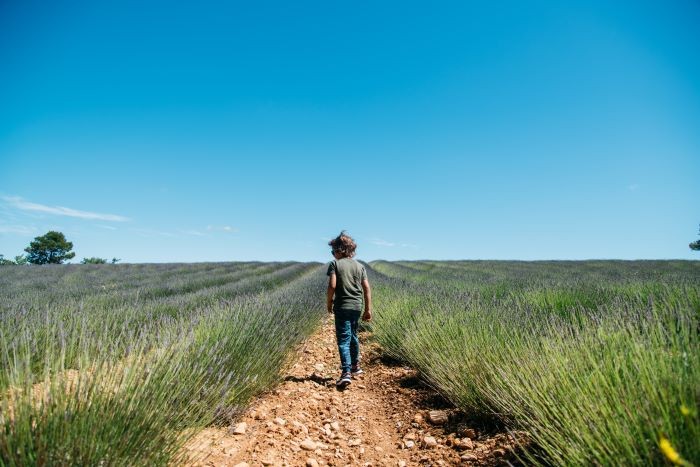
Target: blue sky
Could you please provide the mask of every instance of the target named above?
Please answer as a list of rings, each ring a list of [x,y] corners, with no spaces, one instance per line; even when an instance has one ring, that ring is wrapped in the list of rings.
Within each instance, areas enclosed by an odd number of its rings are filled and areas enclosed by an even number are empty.
[[[125,262],[176,262],[246,260],[330,260],[326,241],[344,228],[357,238],[360,259],[495,259],[700,258],[686,246],[699,237],[700,205],[700,6],[696,1],[575,2],[34,2],[4,1],[0,6],[0,252],[9,258],[21,253],[34,236],[60,229],[75,244],[76,260],[91,256],[120,258]]]

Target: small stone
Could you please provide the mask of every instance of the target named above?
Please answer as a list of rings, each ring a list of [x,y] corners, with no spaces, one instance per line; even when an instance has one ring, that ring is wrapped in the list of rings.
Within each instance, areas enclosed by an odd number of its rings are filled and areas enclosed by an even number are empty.
[[[474,445],[472,440],[469,438],[462,438],[459,444],[459,448],[470,450],[474,449]]]
[[[257,411],[254,416],[255,419],[258,420],[262,420],[268,417],[266,412],[261,410],[262,411]]]
[[[506,452],[504,449],[500,448],[493,450],[493,452],[494,456],[498,457],[502,457],[505,456]]]
[[[242,462],[237,464],[233,467],[250,467],[248,463],[246,462]]]
[[[415,446],[415,442],[411,440],[407,440],[403,442],[406,449],[410,449],[414,447]]]
[[[306,434],[308,434],[308,428],[303,424],[295,420],[292,422],[292,426],[299,432],[303,432]]]
[[[335,421],[330,424],[330,425],[333,430],[338,431],[339,431],[340,427],[339,422]]]
[[[414,422],[418,423],[422,423],[423,422],[423,418],[422,414],[418,413],[413,417]]]
[[[397,463],[397,466],[400,467],[406,467],[406,465],[407,465],[405,461],[401,460],[400,459]]]
[[[383,452],[383,448],[380,446],[375,446],[375,451],[379,452]]]
[[[432,448],[437,446],[437,440],[432,436],[427,436],[423,438],[423,443],[426,448]]]
[[[428,418],[431,423],[437,425],[445,424],[448,420],[448,414],[444,411],[437,410],[433,410],[429,412]]]
[[[350,439],[348,442],[348,446],[359,446],[361,443],[361,439],[357,439],[358,438],[354,439]]]
[[[233,434],[240,435],[245,434],[247,427],[247,423],[245,422],[241,422],[237,424],[236,424],[233,430],[232,431]]]
[[[409,440],[415,440],[416,438],[416,434],[413,432],[408,432],[404,437],[404,439]]]
[[[278,417],[273,420],[274,422],[275,423],[281,426],[287,425],[286,424],[286,420],[285,420],[282,418]]]
[[[273,465],[274,465],[274,460],[267,459],[263,459],[262,461],[261,459],[261,463],[266,466]]]
[[[472,439],[476,439],[476,434],[475,430],[470,428],[463,431],[463,436]]]
[[[460,457],[461,461],[465,462],[469,462],[478,461],[478,457],[476,455],[467,453],[465,454],[464,454]]]
[[[322,363],[317,363],[314,365],[314,369],[319,372],[323,372],[325,368],[325,365]]]
[[[307,458],[306,461],[306,466],[309,467],[318,467],[319,465],[318,461],[316,459],[312,458]]]
[[[300,445],[301,448],[308,451],[313,451],[317,449],[316,443],[309,438],[306,438]]]

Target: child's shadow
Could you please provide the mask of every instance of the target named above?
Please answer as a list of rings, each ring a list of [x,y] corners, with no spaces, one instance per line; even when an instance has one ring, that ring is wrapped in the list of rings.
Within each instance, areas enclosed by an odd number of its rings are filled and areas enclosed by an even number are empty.
[[[290,381],[300,383],[308,381],[311,381],[319,385],[323,386],[327,386],[329,382],[334,379],[331,377],[323,377],[313,372],[311,375],[305,377],[291,376],[284,377],[284,381]]]

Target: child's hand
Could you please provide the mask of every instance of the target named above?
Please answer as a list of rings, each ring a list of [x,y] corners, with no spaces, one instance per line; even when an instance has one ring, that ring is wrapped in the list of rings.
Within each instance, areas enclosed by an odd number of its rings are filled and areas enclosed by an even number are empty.
[[[362,316],[362,320],[365,321],[371,321],[372,317],[371,311],[370,310],[366,310]]]
[[[333,310],[332,306],[330,306],[327,308],[327,312],[330,314],[333,314]]]

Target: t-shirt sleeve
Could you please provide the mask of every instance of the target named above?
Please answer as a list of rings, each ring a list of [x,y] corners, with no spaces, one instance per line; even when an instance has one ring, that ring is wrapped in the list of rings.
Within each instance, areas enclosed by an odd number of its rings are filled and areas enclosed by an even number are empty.
[[[329,264],[327,271],[327,275],[329,276],[333,274],[336,274],[336,263],[335,261],[331,261]]]
[[[361,269],[361,280],[367,280],[367,275],[366,270],[364,266],[362,266]]]

